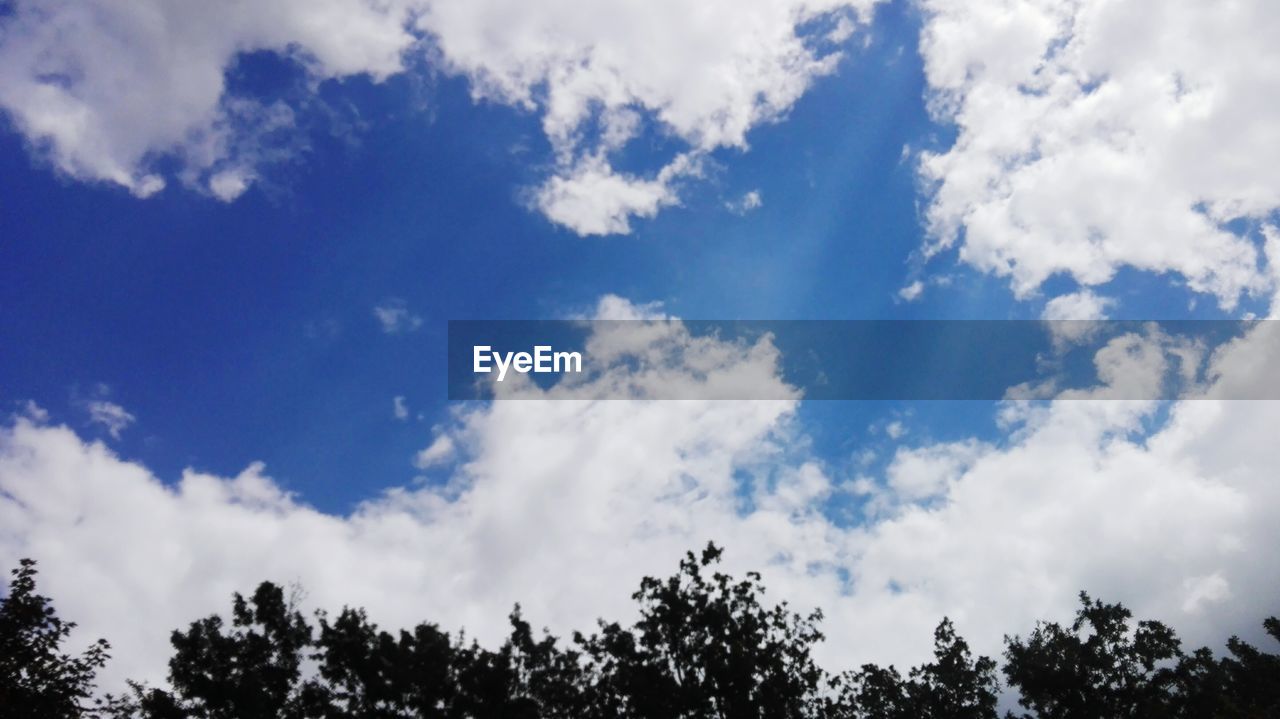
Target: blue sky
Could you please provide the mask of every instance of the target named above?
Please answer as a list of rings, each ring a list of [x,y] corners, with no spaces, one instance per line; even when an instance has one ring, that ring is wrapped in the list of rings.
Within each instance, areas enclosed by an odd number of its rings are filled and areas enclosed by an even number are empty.
[[[3,137],[2,155],[4,323],[0,372],[7,400],[32,399],[73,423],[85,421],[75,407],[100,383],[139,420],[117,446],[170,478],[187,466],[227,473],[261,459],[278,479],[320,507],[342,512],[374,491],[412,478],[411,455],[445,413],[444,328],[448,319],[558,318],[582,311],[607,292],[663,305],[682,317],[800,319],[1026,316],[999,284],[954,271],[958,283],[908,304],[895,294],[908,280],[921,237],[914,167],[903,159],[903,146],[937,142],[951,131],[928,120],[916,39],[919,17],[903,5],[880,10],[867,48],[856,50],[832,77],[822,78],[782,121],[753,130],[750,150],[716,152],[709,181],[694,183],[681,203],[623,237],[581,238],[528,209],[521,199],[550,153],[533,114],[471,102],[465,80],[439,77],[374,86],[360,79],[324,86],[320,100],[339,108],[355,102],[367,127],[341,138],[318,117],[305,153],[269,173],[269,185],[228,204],[174,187],[142,202],[120,190],[70,182],[47,171],[11,131]],[[838,458],[886,408],[874,405],[816,409]],[[296,80],[297,68],[267,56],[246,61],[243,83],[264,96]],[[417,331],[384,336],[372,309],[394,298],[424,321]],[[639,168],[659,161],[644,148],[664,140],[652,130],[625,159]],[[752,190],[761,194],[763,206],[740,216],[724,207]],[[392,397],[405,396],[416,421],[401,423],[392,417]],[[942,435],[947,435],[946,413],[932,412]]]
[[[290,0],[201,14],[195,4],[145,0],[157,27],[105,1],[41,12],[18,1],[0,21],[0,404],[0,516],[18,528],[0,537],[0,559],[43,553],[64,561],[45,570],[55,591],[144,598],[176,620],[218,604],[229,587],[273,573],[302,578],[320,602],[342,597],[343,571],[365,572],[373,610],[398,621],[425,606],[468,628],[490,607],[497,624],[515,598],[556,626],[617,608],[640,571],[659,571],[706,532],[740,547],[740,566],[769,565],[788,596],[876,620],[833,627],[869,647],[917,630],[921,641],[897,647],[908,661],[942,612],[995,636],[1072,602],[1081,586],[1169,617],[1194,638],[1247,630],[1278,577],[1225,547],[1273,547],[1276,492],[1265,478],[1275,403],[1126,403],[1107,400],[1107,384],[1084,400],[1022,407],[986,402],[802,402],[781,406],[549,407],[544,411],[446,401],[446,323],[452,319],[539,319],[591,315],[613,298],[628,312],[698,319],[1140,319],[1273,317],[1280,274],[1278,143],[1280,78],[1265,62],[1280,16],[1263,0],[1215,13],[1193,0],[1060,3],[973,0],[740,2],[690,18],[680,3],[511,3],[506,0],[326,0],[327,14]],[[1184,348],[1153,335],[1115,355],[1111,385],[1161,376]],[[183,560],[145,580],[134,559],[102,556],[100,546],[118,543],[140,556],[161,545]],[[120,623],[127,603],[73,604],[87,628]],[[1146,529],[1125,534],[1104,521],[1108,507],[1127,507]],[[517,581],[525,565],[566,581],[535,591]],[[441,575],[462,586],[462,609],[430,594]],[[149,636],[120,675],[152,671]],[[597,578],[571,573],[575,560],[611,566]],[[1261,369],[1223,354],[1204,366]],[[1110,539],[1087,553],[1074,545],[1079,535]],[[974,588],[1014,586],[998,603]]]
[[[918,42],[920,13],[902,3],[881,7],[865,40],[779,120],[751,131],[749,149],[714,152],[707,181],[691,183],[680,204],[622,237],[582,238],[530,210],[522,197],[551,159],[534,114],[470,100],[466,80],[435,75],[396,78],[378,86],[361,79],[325,83],[303,125],[306,151],[268,172],[264,185],[229,204],[173,187],[142,203],[124,191],[60,179],[10,131],[0,144],[4,307],[0,389],[9,401],[31,399],[76,423],[76,405],[101,384],[139,420],[117,446],[170,478],[187,466],[226,473],[255,460],[265,461],[277,478],[321,507],[340,512],[379,488],[412,478],[410,458],[431,425],[444,419],[443,342],[447,319],[561,318],[581,311],[607,292],[664,306],[676,316],[713,319],[1034,318],[1041,301],[1014,302],[1005,284],[940,257],[928,268],[951,280],[912,303],[901,301],[897,291],[922,273],[919,179],[904,148],[945,147],[955,129],[929,119]],[[864,429],[894,410],[873,404],[805,408],[835,462],[866,438]],[[244,57],[228,72],[232,86],[264,98],[286,95],[299,80],[299,67],[271,54]],[[911,409],[939,439],[973,427],[972,407]],[[390,300],[399,300],[424,323],[414,332],[383,337],[371,310]],[[642,169],[662,162],[665,139],[652,128],[628,152],[623,166]],[[1125,302],[1141,318],[1171,295],[1166,289]],[[741,215],[725,208],[753,190],[763,198],[761,207]],[[393,396],[405,396],[416,421],[397,423],[390,409]],[[364,126],[354,130],[342,114],[358,114]]]

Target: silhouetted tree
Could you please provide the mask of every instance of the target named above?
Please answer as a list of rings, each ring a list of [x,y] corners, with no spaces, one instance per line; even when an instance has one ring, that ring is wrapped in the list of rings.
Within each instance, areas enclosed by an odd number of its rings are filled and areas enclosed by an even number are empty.
[[[1121,605],[1092,600],[1083,591],[1080,595],[1081,606],[1069,628],[1053,623],[1040,623],[1028,639],[1006,638],[1005,674],[1011,686],[1019,691],[1019,703],[1041,719],[1065,719],[1079,717],[1166,717],[1237,719],[1280,717],[1280,656],[1265,653],[1235,637],[1228,640],[1228,655],[1218,660],[1208,648],[1185,655],[1173,630],[1158,621],[1131,622],[1133,614]],[[1263,625],[1272,637],[1280,641],[1280,622],[1271,617]]]
[[[421,624],[412,631],[401,631],[397,637],[382,631],[368,621],[363,610],[343,609],[332,624],[324,614],[319,615],[320,632],[317,642],[318,672],[326,688],[321,716],[334,718],[355,716],[377,718],[431,716],[440,709],[452,705],[457,695],[456,681],[453,675],[454,648],[448,635],[432,625]]]
[[[913,716],[906,684],[900,673],[892,666],[884,668],[874,664],[866,664],[858,672],[846,672],[835,684],[843,691],[830,707],[832,715],[852,719],[903,719]]]
[[[213,615],[172,634],[168,682],[164,689],[132,685],[130,694],[90,705],[94,675],[107,659],[107,644],[101,641],[78,657],[60,653],[72,625],[57,618],[48,599],[35,593],[35,564],[24,559],[0,608],[0,715],[3,719],[105,717],[116,719],[296,719],[635,718],[831,717],[835,719],[995,719],[999,684],[994,660],[974,655],[947,618],[934,631],[934,659],[905,673],[871,664],[834,676],[818,667],[811,654],[821,637],[818,611],[802,616],[782,604],[766,606],[760,575],[749,572],[741,582],[713,569],[723,551],[710,544],[698,555],[688,552],[671,578],[645,578],[635,595],[640,617],[631,627],[602,621],[590,637],[577,633],[565,645],[545,631],[536,633],[516,606],[506,641],[494,651],[426,623],[394,634],[377,628],[361,609],[346,608],[333,617],[320,611],[311,624],[278,586],[263,582],[250,597],[234,594],[229,622]],[[1042,621],[1027,638],[1006,637],[1004,674],[1027,716],[1048,719],[1087,717],[1258,719],[1280,717],[1280,659],[1233,636],[1221,658],[1205,648],[1185,655],[1173,630],[1155,621],[1133,622],[1129,610],[1082,595],[1080,608],[1070,626]],[[1270,636],[1280,641],[1280,622],[1271,617],[1263,625]]]
[[[115,704],[117,715],[128,715],[130,709],[152,719],[301,719],[315,715],[321,702],[318,685],[300,681],[302,661],[312,642],[312,629],[302,615],[289,605],[280,586],[263,582],[248,600],[238,593],[234,595],[230,628],[216,615],[192,623],[186,631],[175,631],[170,638],[175,651],[169,663],[170,690],[135,688],[137,705]]]
[[[1280,717],[1280,655],[1263,652],[1233,636],[1228,641],[1229,655],[1221,663],[1226,691],[1221,694],[1225,700],[1219,707],[1220,716],[1257,718],[1266,717]],[[1280,643],[1280,619],[1271,616],[1262,623],[1266,632],[1272,639]]]
[[[704,571],[721,558],[722,550],[710,543],[698,557],[688,552],[675,576],[662,580],[646,577],[633,597],[641,605],[641,617],[633,629],[602,623],[599,634],[575,638],[588,658],[593,683],[598,687],[594,709],[602,716],[653,717],[803,717],[820,716],[820,695],[827,678],[812,659],[811,648],[823,638],[817,627],[822,615],[816,611],[805,617],[791,611],[784,602],[769,609],[760,604],[764,589],[756,572],[737,582],[724,573]]]
[[[858,673],[846,674],[836,682],[843,691],[829,713],[833,715],[863,719],[995,719],[999,685],[994,661],[986,657],[973,658],[966,642],[955,633],[953,624],[945,617],[934,631],[934,661],[912,669],[905,680],[894,667],[882,668],[876,665],[865,665]]]
[[[1177,682],[1176,661],[1182,657],[1180,643],[1173,631],[1157,621],[1141,621],[1131,628],[1132,613],[1121,605],[1092,600],[1083,591],[1080,595],[1081,606],[1069,628],[1055,623],[1040,623],[1026,641],[1018,637],[1006,638],[1006,664],[1004,672],[1010,684],[1020,691],[1020,704],[1044,719],[1066,719],[1092,717],[1143,717],[1172,716],[1177,707]]]
[[[63,653],[62,646],[76,624],[64,621],[57,616],[50,600],[36,592],[36,570],[34,560],[22,559],[18,568],[11,571],[12,579],[0,609],[0,715],[9,719],[68,719],[89,715],[95,708],[91,701],[96,673],[108,659],[109,643],[100,639],[79,656]]]
[[[1209,650],[1201,649],[1181,660],[1175,670],[1177,689],[1177,703],[1183,710],[1180,716],[1193,717],[1209,716],[1227,719],[1256,719],[1280,717],[1280,655],[1266,653],[1234,636],[1227,641],[1228,654],[1217,662]],[[1263,623],[1265,633],[1280,643],[1280,621],[1273,617]]]
[[[433,717],[503,717],[582,716],[588,689],[581,684],[582,670],[575,654],[560,651],[550,636],[537,640],[517,609],[511,616],[512,636],[497,652],[456,640],[429,623],[394,636],[369,622],[363,610],[346,608],[333,620],[318,612],[319,633],[284,601],[281,589],[264,582],[249,600],[235,595],[232,631],[224,632],[222,620],[215,616],[193,623],[186,632],[174,632],[168,690],[134,686],[132,696],[111,701],[112,716],[151,719],[206,719],[274,717],[307,719]],[[308,659],[314,662],[315,676],[304,679],[300,666]]]

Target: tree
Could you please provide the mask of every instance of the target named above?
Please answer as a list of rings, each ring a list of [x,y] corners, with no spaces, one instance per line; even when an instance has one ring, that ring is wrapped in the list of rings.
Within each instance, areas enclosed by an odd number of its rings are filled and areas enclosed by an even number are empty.
[[[677,574],[664,580],[646,577],[633,597],[641,606],[641,618],[633,628],[601,623],[599,635],[575,637],[588,658],[598,715],[637,717],[806,717],[820,716],[820,695],[827,678],[811,657],[811,648],[823,638],[817,627],[822,615],[818,610],[804,617],[791,611],[785,602],[768,609],[760,603],[764,590],[759,573],[748,573],[746,579],[735,582],[729,575],[706,570],[719,561],[723,550],[710,543],[698,556],[688,552]]]
[[[640,618],[630,626],[601,621],[589,637],[576,632],[568,643],[533,629],[518,607],[509,615],[510,633],[501,646],[492,650],[428,623],[393,633],[378,628],[361,609],[347,607],[334,617],[319,611],[311,622],[279,586],[263,582],[249,597],[234,594],[229,620],[213,615],[172,633],[168,681],[162,689],[132,685],[131,693],[90,705],[94,676],[107,660],[107,644],[101,641],[75,657],[60,652],[73,625],[58,620],[48,599],[35,593],[35,564],[24,559],[0,608],[0,715],[5,719],[103,717],[115,719],[280,719],[661,718],[995,719],[999,684],[994,660],[974,654],[945,617],[935,630],[933,659],[904,673],[872,664],[834,676],[817,665],[811,653],[822,638],[819,611],[802,616],[782,604],[766,605],[760,574],[749,573],[741,581],[715,570],[723,551],[711,543],[699,554],[687,553],[673,577],[643,579],[634,597]],[[1072,624],[1040,622],[1028,637],[1006,637],[1003,672],[1028,717],[1055,719],[1086,717],[1261,719],[1280,716],[1280,658],[1232,636],[1222,657],[1204,648],[1186,655],[1173,631],[1157,621],[1136,622],[1124,606],[1096,601],[1084,593]],[[1263,624],[1269,636],[1280,641],[1280,621],[1272,617]]]
[[[346,608],[331,624],[323,613],[319,615],[320,632],[317,642],[318,672],[327,689],[321,714],[325,717],[357,716],[375,718],[431,716],[432,712],[452,704],[457,694],[456,682],[451,672],[454,648],[448,635],[432,625],[422,623],[412,631],[401,631],[397,637],[380,630],[368,620],[363,610]]]
[[[935,631],[934,661],[911,671],[907,691],[913,716],[922,719],[995,719],[998,685],[995,661],[987,657],[972,658],[968,645],[965,640],[957,635],[949,619],[944,618]]]
[[[301,663],[311,642],[312,629],[303,617],[287,603],[282,588],[264,581],[248,600],[238,593],[234,594],[231,629],[226,630],[222,619],[215,615],[192,623],[186,631],[174,631],[170,639],[175,651],[169,663],[170,690],[134,688],[135,701],[118,700],[113,706],[117,716],[139,715],[155,719],[300,719],[315,716],[321,701],[319,686],[301,682]]]
[[[262,583],[250,599],[234,595],[231,630],[226,632],[222,619],[214,615],[191,624],[187,631],[173,632],[168,689],[150,689],[134,684],[132,696],[114,698],[108,705],[116,719],[337,719],[341,718],[394,719],[417,717],[505,717],[580,716],[587,695],[579,680],[582,671],[575,655],[558,650],[552,637],[535,640],[531,629],[516,610],[511,616],[512,636],[497,652],[454,638],[427,623],[394,636],[370,622],[363,610],[346,608],[331,621],[323,612],[317,614],[319,633],[285,601],[282,589],[270,583]],[[303,678],[301,666],[308,659],[315,663],[315,676]]]
[[[1021,692],[1019,703],[1044,719],[1171,716],[1177,707],[1176,694],[1177,676],[1172,664],[1183,656],[1175,632],[1157,621],[1143,621],[1131,628],[1132,613],[1121,605],[1092,600],[1085,592],[1079,594],[1081,606],[1068,629],[1056,623],[1040,623],[1026,641],[1018,637],[1006,638],[1006,664],[1004,672],[1010,684]]]
[[[1054,623],[1040,623],[1028,639],[1007,638],[1004,673],[1012,686],[1020,691],[1020,704],[1040,719],[1065,719],[1077,717],[1161,717],[1195,719],[1260,719],[1280,716],[1280,656],[1262,651],[1233,636],[1227,643],[1228,654],[1219,660],[1207,647],[1185,654],[1175,633],[1162,623],[1150,620],[1132,623],[1132,613],[1121,605],[1092,600],[1082,591],[1081,606],[1069,629]],[[1263,622],[1266,633],[1280,642],[1280,621],[1273,617]]]
[[[22,559],[18,568],[11,571],[12,578],[7,595],[0,606],[0,708],[9,719],[71,719],[89,715],[96,710],[91,701],[96,673],[109,658],[109,644],[101,638],[78,656],[63,653],[62,645],[76,625],[57,616],[50,600],[36,592],[36,563],[29,559]]]
[[[995,661],[986,657],[973,658],[966,642],[957,635],[949,619],[944,618],[935,630],[934,661],[912,669],[905,680],[892,665],[886,669],[873,664],[864,665],[858,673],[844,675],[837,683],[843,690],[831,714],[859,719],[995,719],[998,687]]]
[[[1198,694],[1216,699],[1215,715],[1235,719],[1260,719],[1280,716],[1280,655],[1265,653],[1234,636],[1228,640],[1228,654],[1219,664],[1219,676],[1211,680],[1207,691],[1202,689]],[[1271,616],[1262,623],[1266,634],[1280,643],[1280,619]]]

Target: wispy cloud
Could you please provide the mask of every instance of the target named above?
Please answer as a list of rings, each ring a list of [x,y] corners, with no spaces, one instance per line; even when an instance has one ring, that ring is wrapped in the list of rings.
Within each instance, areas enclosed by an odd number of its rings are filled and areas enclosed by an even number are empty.
[[[924,291],[925,287],[922,281],[916,280],[901,288],[897,294],[898,298],[907,302],[912,302],[920,298]]]
[[[374,307],[373,314],[384,333],[395,334],[414,331],[420,328],[423,323],[423,318],[411,312],[404,300],[392,298]]]
[[[751,190],[736,200],[729,201],[725,203],[725,207],[731,212],[738,215],[744,215],[762,206],[763,202],[762,193],[758,190]]]
[[[103,427],[114,439],[118,439],[123,431],[135,422],[136,418],[121,406],[110,401],[104,400],[93,400],[86,403],[85,408],[89,415],[90,423]]]

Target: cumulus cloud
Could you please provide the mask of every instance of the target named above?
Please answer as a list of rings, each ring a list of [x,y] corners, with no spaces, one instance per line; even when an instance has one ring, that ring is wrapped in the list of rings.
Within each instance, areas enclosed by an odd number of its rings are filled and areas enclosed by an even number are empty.
[[[877,497],[882,500],[889,498],[896,501],[922,501],[945,494],[952,484],[961,477],[977,458],[991,449],[985,445],[971,441],[898,449],[886,472],[885,485],[889,491]],[[876,507],[876,512],[883,511],[883,507]]]
[[[392,408],[394,418],[401,421],[407,420],[409,416],[409,410],[404,396],[395,396],[393,399],[393,404]]]
[[[374,307],[373,314],[382,331],[387,334],[397,334],[415,331],[421,327],[424,321],[422,317],[412,312],[403,299],[390,299]]]
[[[782,540],[807,555],[806,542],[789,540],[788,517],[813,513],[807,504],[828,482],[816,468],[786,467],[770,472],[767,461],[778,457],[795,400],[773,402],[510,401],[464,410],[418,458],[420,465],[435,465],[456,454],[456,468],[437,485],[390,489],[346,517],[321,514],[280,490],[257,464],[228,479],[188,471],[173,485],[164,485],[143,466],[117,458],[105,445],[84,441],[68,428],[45,426],[20,417],[0,435],[0,562],[28,555],[46,559],[41,570],[62,611],[80,621],[84,634],[109,634],[118,656],[110,677],[160,675],[167,631],[197,614],[220,609],[230,592],[265,578],[303,583],[314,606],[365,603],[383,623],[408,623],[428,617],[492,640],[502,631],[502,619],[515,601],[559,629],[585,625],[599,614],[624,614],[639,574],[666,572],[685,550],[713,538],[743,546],[742,558],[769,556]],[[738,526],[736,472],[760,472],[758,494],[771,508],[753,513],[752,526]],[[703,367],[708,381],[762,357],[728,359],[723,367]],[[145,627],[128,618],[146,615]]]
[[[68,429],[17,416],[0,433],[0,563],[30,555],[41,559],[45,586],[84,636],[106,635],[117,650],[107,681],[161,676],[169,630],[198,615],[223,609],[230,593],[265,579],[303,584],[309,606],[365,605],[384,626],[431,619],[491,642],[501,636],[506,611],[519,600],[528,616],[558,632],[589,625],[596,616],[630,617],[629,595],[640,575],[669,573],[682,551],[713,539],[728,546],[729,570],[762,569],[773,597],[828,610],[822,661],[846,666],[870,659],[908,665],[929,651],[932,624],[948,613],[983,652],[996,652],[1001,633],[1028,630],[1034,618],[1068,616],[1079,588],[1168,620],[1192,642],[1218,642],[1231,631],[1249,634],[1280,588],[1279,528],[1274,521],[1280,490],[1270,470],[1280,459],[1271,435],[1280,417],[1280,403],[1201,400],[1170,405],[1164,425],[1149,429],[1160,403],[1113,400],[1106,384],[1077,398],[1040,404],[1008,403],[1001,413],[1007,436],[995,444],[968,440],[899,447],[883,475],[844,478],[812,457],[796,417],[797,401],[507,401],[463,406],[419,458],[446,473],[429,484],[390,488],[345,516],[321,513],[280,489],[258,464],[231,478],[187,471],[173,484]],[[655,343],[684,344],[707,366],[686,370],[694,382],[739,374],[741,363],[762,364],[782,389],[776,356],[733,353],[718,361],[656,320]],[[1116,352],[1108,382],[1126,382],[1137,368],[1165,372],[1141,352]],[[828,497],[854,495],[867,506],[859,523],[835,522],[824,509]],[[1267,353],[1273,345],[1242,342],[1232,352]],[[628,310],[615,297],[601,313]],[[638,349],[619,347],[619,360],[630,361]]]
[[[156,161],[164,156],[179,161],[182,176],[222,199],[234,199],[253,181],[253,167],[260,158],[252,138],[290,121],[288,109],[228,94],[225,72],[243,53],[272,50],[300,61],[314,81],[364,74],[379,79],[402,70],[401,56],[412,44],[407,3],[364,0],[274,0],[270,2],[211,5],[196,1],[141,0],[128,3],[93,0],[82,2],[18,2],[0,24],[0,106],[38,154],[59,171],[77,179],[115,184],[143,198],[162,189],[167,182]]]
[[[902,622],[902,615],[918,603],[994,632],[1022,629],[1036,615],[1066,616],[1072,592],[1083,588],[1100,595],[1123,599],[1140,613],[1168,618],[1191,642],[1220,642],[1223,631],[1247,631],[1248,618],[1267,615],[1266,598],[1276,592],[1275,566],[1263,548],[1279,537],[1262,519],[1280,498],[1263,468],[1275,460],[1255,428],[1249,453],[1225,463],[1217,448],[1191,439],[1192,427],[1209,432],[1211,442],[1278,409],[1271,403],[1216,404],[1190,401],[1176,406],[1168,426],[1144,442],[1133,437],[1157,409],[1152,403],[1062,401],[1025,414],[1006,449],[964,442],[901,452],[889,470],[890,482],[877,498],[890,508],[869,529],[857,561],[854,599],[872,606],[863,621]],[[1187,609],[1209,609],[1212,622],[1198,622]],[[1206,592],[1201,578],[1216,576],[1216,591]]]
[[[602,156],[597,155],[579,161],[547,181],[538,191],[535,204],[551,221],[569,228],[581,235],[627,234],[631,231],[630,218],[652,218],[663,207],[679,203],[673,184],[679,177],[698,174],[697,165],[685,154],[664,168],[654,179],[644,179],[614,171]]]
[[[1107,313],[1115,301],[1097,295],[1088,289],[1077,292],[1058,296],[1047,302],[1042,314],[1043,319],[1054,321],[1082,321],[1103,320],[1107,318]]]
[[[1210,6],[1193,0],[1158,1],[924,0],[926,19],[921,41],[933,113],[959,130],[955,144],[943,152],[921,154],[920,171],[930,188],[928,254],[958,246],[961,261],[1008,279],[1019,298],[1031,295],[1054,273],[1067,274],[1086,287],[1104,284],[1122,267],[1179,275],[1192,290],[1213,295],[1223,308],[1232,309],[1242,296],[1265,293],[1275,287],[1261,244],[1280,202],[1280,180],[1274,170],[1280,158],[1280,79],[1274,37],[1280,30],[1280,9],[1264,0]]]
[[[868,17],[876,0],[715,0],[693,12],[680,0],[649,2],[559,2],[534,5],[507,0],[443,0],[428,4],[418,25],[434,36],[450,69],[471,79],[475,96],[541,111],[543,129],[558,154],[558,171],[539,191],[539,204],[552,220],[584,235],[628,232],[627,217],[647,217],[677,198],[672,182],[684,176],[700,156],[719,148],[746,148],[749,129],[782,116],[818,77],[833,72],[840,52],[818,42],[845,42]],[[607,158],[649,125],[687,147],[650,178],[614,172]],[[827,18],[835,27],[825,38],[806,38],[800,27]],[[582,192],[590,187],[606,195],[604,202],[586,202]]]
[[[1209,355],[1205,375],[1210,382],[1204,390],[1206,396],[1217,398],[1280,398],[1280,362],[1276,362],[1280,354],[1280,329],[1275,321],[1261,321],[1253,324],[1250,332],[1213,349]]]
[[[301,63],[311,84],[361,75],[380,80],[402,71],[413,53],[470,81],[474,98],[538,112],[555,153],[553,174],[534,192],[535,203],[551,220],[581,234],[626,233],[631,217],[651,217],[662,207],[679,202],[675,181],[695,175],[699,159],[717,148],[746,148],[748,130],[783,116],[816,78],[834,71],[842,44],[866,21],[876,0],[719,0],[692,13],[680,0],[642,3],[575,0],[533,4],[510,0],[287,0],[214,6],[196,1],[83,2],[23,2],[0,24],[0,104],[37,154],[67,176],[122,186],[144,198],[167,184],[161,160],[179,164],[178,177],[225,201],[236,198],[256,180],[260,165],[272,158],[261,138],[295,123],[291,107],[230,94],[225,74],[244,53],[270,50]],[[615,170],[610,158],[648,128],[682,145],[658,172],[645,176]],[[801,28],[825,22],[832,30],[810,38]]]
[[[1087,289],[1053,298],[1046,303],[1041,315],[1047,322],[1056,347],[1060,350],[1073,344],[1085,341],[1093,337],[1100,327],[1100,321],[1106,319],[1115,302],[1109,298],[1102,297]]]

